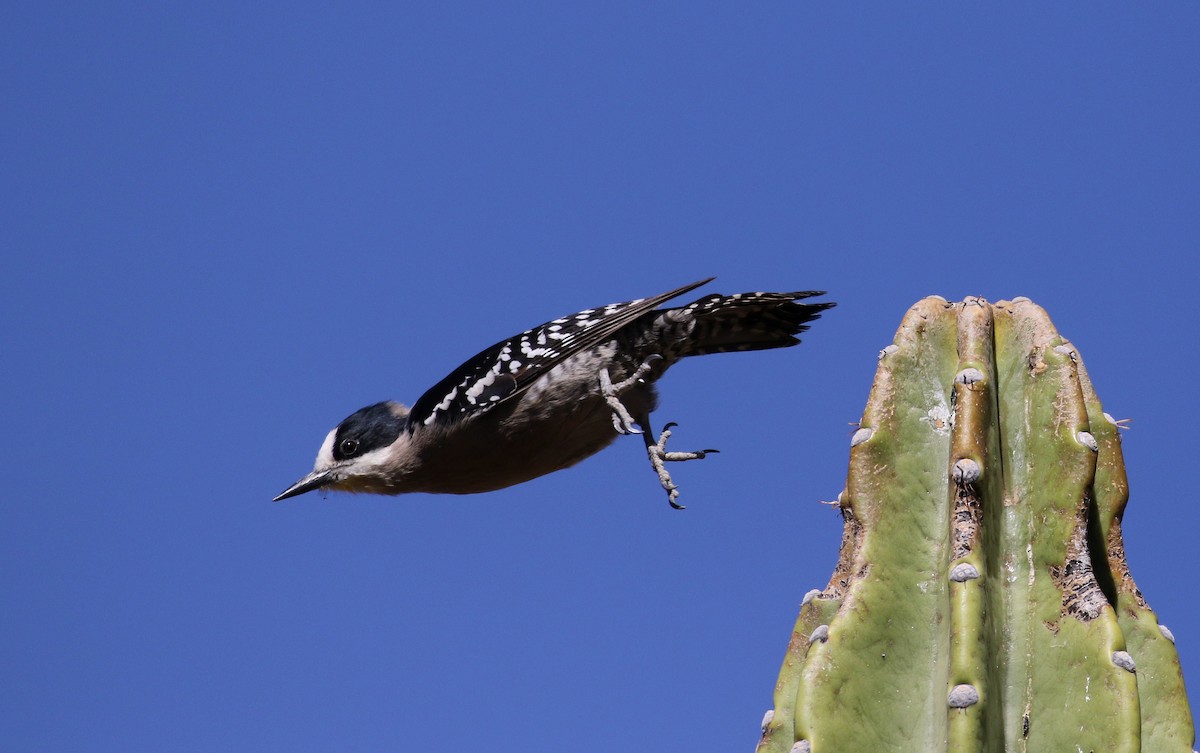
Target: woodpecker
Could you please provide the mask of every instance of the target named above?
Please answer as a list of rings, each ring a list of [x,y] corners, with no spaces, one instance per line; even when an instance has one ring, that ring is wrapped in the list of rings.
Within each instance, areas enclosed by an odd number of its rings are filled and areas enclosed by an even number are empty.
[[[320,488],[394,495],[411,492],[469,494],[505,488],[571,466],[605,448],[620,435],[641,434],[652,466],[673,508],[683,509],[665,463],[705,458],[713,449],[685,452],[665,450],[674,424],[668,423],[655,439],[649,417],[657,403],[656,381],[681,358],[713,353],[770,349],[798,345],[797,335],[834,302],[798,303],[825,292],[712,294],[680,307],[659,309],[660,305],[716,279],[708,278],[656,296],[607,305],[555,319],[491,346],[459,366],[409,407],[388,400],[360,409],[341,422],[325,437],[312,470],[276,497],[275,502]]]

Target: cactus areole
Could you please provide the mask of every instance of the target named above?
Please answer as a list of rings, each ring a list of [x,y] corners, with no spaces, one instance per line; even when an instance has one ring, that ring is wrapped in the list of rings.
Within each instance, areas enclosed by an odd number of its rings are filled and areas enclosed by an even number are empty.
[[[861,425],[852,442],[846,489],[839,501],[845,524],[839,559],[826,589],[806,595],[787,651],[758,749],[762,753],[843,753],[851,751],[1090,753],[1184,753],[1193,749],[1194,732],[1177,654],[1169,631],[1161,627],[1132,580],[1125,558],[1120,526],[1128,491],[1116,422],[1104,413],[1076,349],[1057,334],[1045,311],[1024,298],[992,304],[972,297],[958,304],[928,297],[911,308],[881,359]]]

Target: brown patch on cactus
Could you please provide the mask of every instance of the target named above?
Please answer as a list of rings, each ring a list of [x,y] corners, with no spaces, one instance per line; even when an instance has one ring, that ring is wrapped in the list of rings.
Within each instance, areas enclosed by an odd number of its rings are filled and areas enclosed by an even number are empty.
[[[881,425],[889,422],[895,409],[893,398],[896,388],[895,382],[892,378],[890,368],[880,367],[877,372],[872,384],[871,393],[872,402],[868,406],[868,410],[874,408],[877,412],[872,414],[871,420],[873,425]],[[895,346],[899,352],[899,346]]]
[[[1041,374],[1048,368],[1042,356],[1042,352],[1041,348],[1035,348],[1028,354],[1027,363],[1030,373],[1036,376]]]
[[[795,630],[790,638],[785,656],[785,663],[789,666],[794,666],[796,662],[802,662],[807,651],[809,643],[807,636]],[[781,677],[776,686],[776,692],[782,687],[783,681]]]
[[[1133,579],[1129,569],[1124,548],[1121,527],[1121,521],[1118,517],[1111,523],[1106,544],[1106,552],[1110,566],[1113,570],[1121,591],[1131,595],[1140,609],[1149,609],[1148,604]]]
[[[844,520],[843,533],[838,560],[828,584],[822,594],[822,598],[841,598],[853,580],[862,577],[862,573],[853,573],[853,566],[860,548],[864,531],[864,527],[848,504],[843,504],[841,511]]]
[[[975,544],[982,519],[982,504],[975,484],[957,484],[956,488],[954,508],[952,514],[952,544],[951,561],[955,561],[970,554]]]
[[[1081,505],[1067,548],[1066,558],[1062,566],[1050,567],[1051,578],[1062,594],[1063,601],[1062,614],[1071,616],[1084,622],[1088,622],[1098,617],[1109,603],[1095,576],[1087,540],[1087,529],[1091,500],[1085,499]]]
[[[855,574],[853,579],[857,581],[865,579],[869,575],[870,569],[870,563],[864,562]]]

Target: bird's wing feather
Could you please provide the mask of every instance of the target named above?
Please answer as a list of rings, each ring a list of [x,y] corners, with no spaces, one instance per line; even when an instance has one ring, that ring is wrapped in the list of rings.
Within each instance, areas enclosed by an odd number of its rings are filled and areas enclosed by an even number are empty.
[[[710,282],[713,278],[708,278],[654,297],[606,305],[550,321],[491,346],[465,362],[421,396],[413,406],[409,418],[410,429],[429,424],[448,425],[489,410],[522,394],[541,376],[570,356],[601,343],[643,314],[676,297]]]

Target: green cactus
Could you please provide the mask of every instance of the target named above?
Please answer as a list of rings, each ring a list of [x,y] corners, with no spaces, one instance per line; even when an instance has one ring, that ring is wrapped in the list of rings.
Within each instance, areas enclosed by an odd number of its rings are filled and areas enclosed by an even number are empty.
[[[929,297],[911,308],[881,359],[871,394],[852,448],[846,490],[839,499],[845,525],[839,560],[827,588],[806,595],[786,654],[758,750],[762,753],[829,753],[879,751],[1180,753],[1191,750],[1194,733],[1176,650],[1129,576],[1119,527],[1128,493],[1116,422],[1104,414],[1076,350],[1058,335],[1044,311],[1024,298],[992,305],[975,298],[956,304]]]

